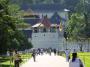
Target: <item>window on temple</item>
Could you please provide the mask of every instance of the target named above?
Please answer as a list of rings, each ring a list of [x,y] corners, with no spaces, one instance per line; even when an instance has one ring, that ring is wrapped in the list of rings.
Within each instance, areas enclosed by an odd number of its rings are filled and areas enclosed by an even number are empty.
[[[37,27],[34,28],[34,33],[37,33],[38,31]]]
[[[50,31],[51,32],[56,32],[56,27],[52,27]]]
[[[43,32],[46,32],[46,28],[45,29],[44,27]]]

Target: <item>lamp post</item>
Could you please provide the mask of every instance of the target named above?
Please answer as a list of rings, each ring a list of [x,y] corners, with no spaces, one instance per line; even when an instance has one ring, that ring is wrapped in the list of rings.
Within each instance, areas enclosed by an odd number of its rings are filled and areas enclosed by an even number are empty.
[[[67,27],[67,22],[69,19],[69,14],[70,10],[66,9],[64,9],[66,22],[64,23],[65,27],[66,29]]]
[[[69,18],[69,17],[68,13],[71,11],[67,9],[64,9],[65,15],[66,22]]]
[[[66,22],[65,21],[65,25],[64,34],[63,34],[66,41],[66,50],[67,48],[67,41],[68,37],[67,36],[67,32],[65,30],[67,27],[67,22],[69,19],[68,11],[69,12],[71,11],[67,9],[64,9]]]

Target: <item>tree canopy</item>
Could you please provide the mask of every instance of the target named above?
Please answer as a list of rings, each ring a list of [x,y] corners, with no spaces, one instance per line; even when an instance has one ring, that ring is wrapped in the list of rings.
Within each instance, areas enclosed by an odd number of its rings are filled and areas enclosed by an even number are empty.
[[[79,38],[89,38],[90,36],[90,25],[89,27],[90,23],[90,19],[89,21],[90,13],[88,9],[90,8],[86,9],[88,8],[86,8],[88,4],[85,3],[84,0],[80,1],[79,2],[75,8],[74,7],[75,11],[76,12],[72,12],[72,14],[71,14],[69,19],[67,29],[69,39],[70,38],[76,39]]]
[[[16,26],[18,23],[22,23],[24,21],[21,19],[21,15],[22,16],[20,11],[20,7],[14,4],[12,4],[8,1],[10,0],[0,0],[0,52],[1,52],[12,49],[18,49],[22,47],[23,44],[25,48],[25,44],[26,46],[31,45],[28,41],[25,37],[24,34],[17,29]],[[33,46],[29,46],[31,47]]]
[[[81,36],[82,35],[83,36],[85,25],[86,27],[84,16],[83,14],[74,13],[73,15],[72,13],[70,20],[68,22],[68,28],[67,26],[68,36],[71,37],[76,38],[77,36]],[[81,32],[82,32],[82,33],[81,34]]]

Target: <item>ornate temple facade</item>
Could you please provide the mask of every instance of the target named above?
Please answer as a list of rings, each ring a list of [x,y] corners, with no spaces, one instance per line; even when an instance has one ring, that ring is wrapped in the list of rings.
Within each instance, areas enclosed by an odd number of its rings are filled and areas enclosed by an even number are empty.
[[[63,37],[63,27],[60,23],[62,22],[59,22],[59,24],[50,22],[50,21],[47,16],[43,16],[45,17],[41,17],[43,18],[39,21],[40,22],[32,26],[32,31],[33,29],[32,36],[32,41],[31,41],[35,49],[36,48],[56,48],[58,50],[63,50],[63,39],[62,41]],[[60,21],[60,18],[59,19]]]

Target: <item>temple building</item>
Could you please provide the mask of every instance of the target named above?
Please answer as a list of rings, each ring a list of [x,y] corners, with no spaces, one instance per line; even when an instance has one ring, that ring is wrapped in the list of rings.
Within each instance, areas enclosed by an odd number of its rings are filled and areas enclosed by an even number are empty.
[[[41,20],[39,22],[32,26],[32,31],[33,29],[32,36],[32,40],[31,41],[35,49],[36,48],[56,48],[58,50],[62,50],[63,48],[63,42],[62,38],[63,34],[63,29],[64,28],[60,27],[61,26],[61,22],[58,22],[54,21],[57,23],[52,23],[50,20],[50,18],[49,20],[47,15],[45,16],[43,16]],[[61,18],[56,19],[59,20],[61,20]],[[63,28],[61,29],[59,28]]]
[[[63,38],[64,40],[63,35],[64,27],[65,19],[62,18],[58,12],[53,12],[51,16],[50,17],[48,13],[44,14],[42,14],[42,15],[38,13],[33,11],[32,9],[27,9],[29,10],[24,11],[23,15],[23,19],[26,23],[25,24],[17,25],[18,28],[19,26],[19,30],[21,30],[32,44],[33,46],[33,48],[55,48],[59,50],[63,50],[64,49],[63,44]]]
[[[28,10],[24,10],[23,16],[24,15],[23,19],[26,23],[25,24],[20,26],[20,25],[18,26],[23,28],[19,28],[21,31],[22,29],[22,31],[31,43],[32,43],[34,49],[35,48],[48,48],[52,47],[50,48],[55,48],[59,50],[63,50],[64,49],[63,42],[64,41],[63,34],[65,26],[64,27],[65,23],[66,20],[65,19],[61,14],[63,12],[58,11],[60,12],[56,11],[52,12],[52,10],[50,13],[46,11],[46,13],[43,13],[43,11],[39,13],[40,12],[36,12],[31,9],[26,9]],[[45,5],[44,7],[46,7]],[[49,7],[51,7],[50,5]]]

